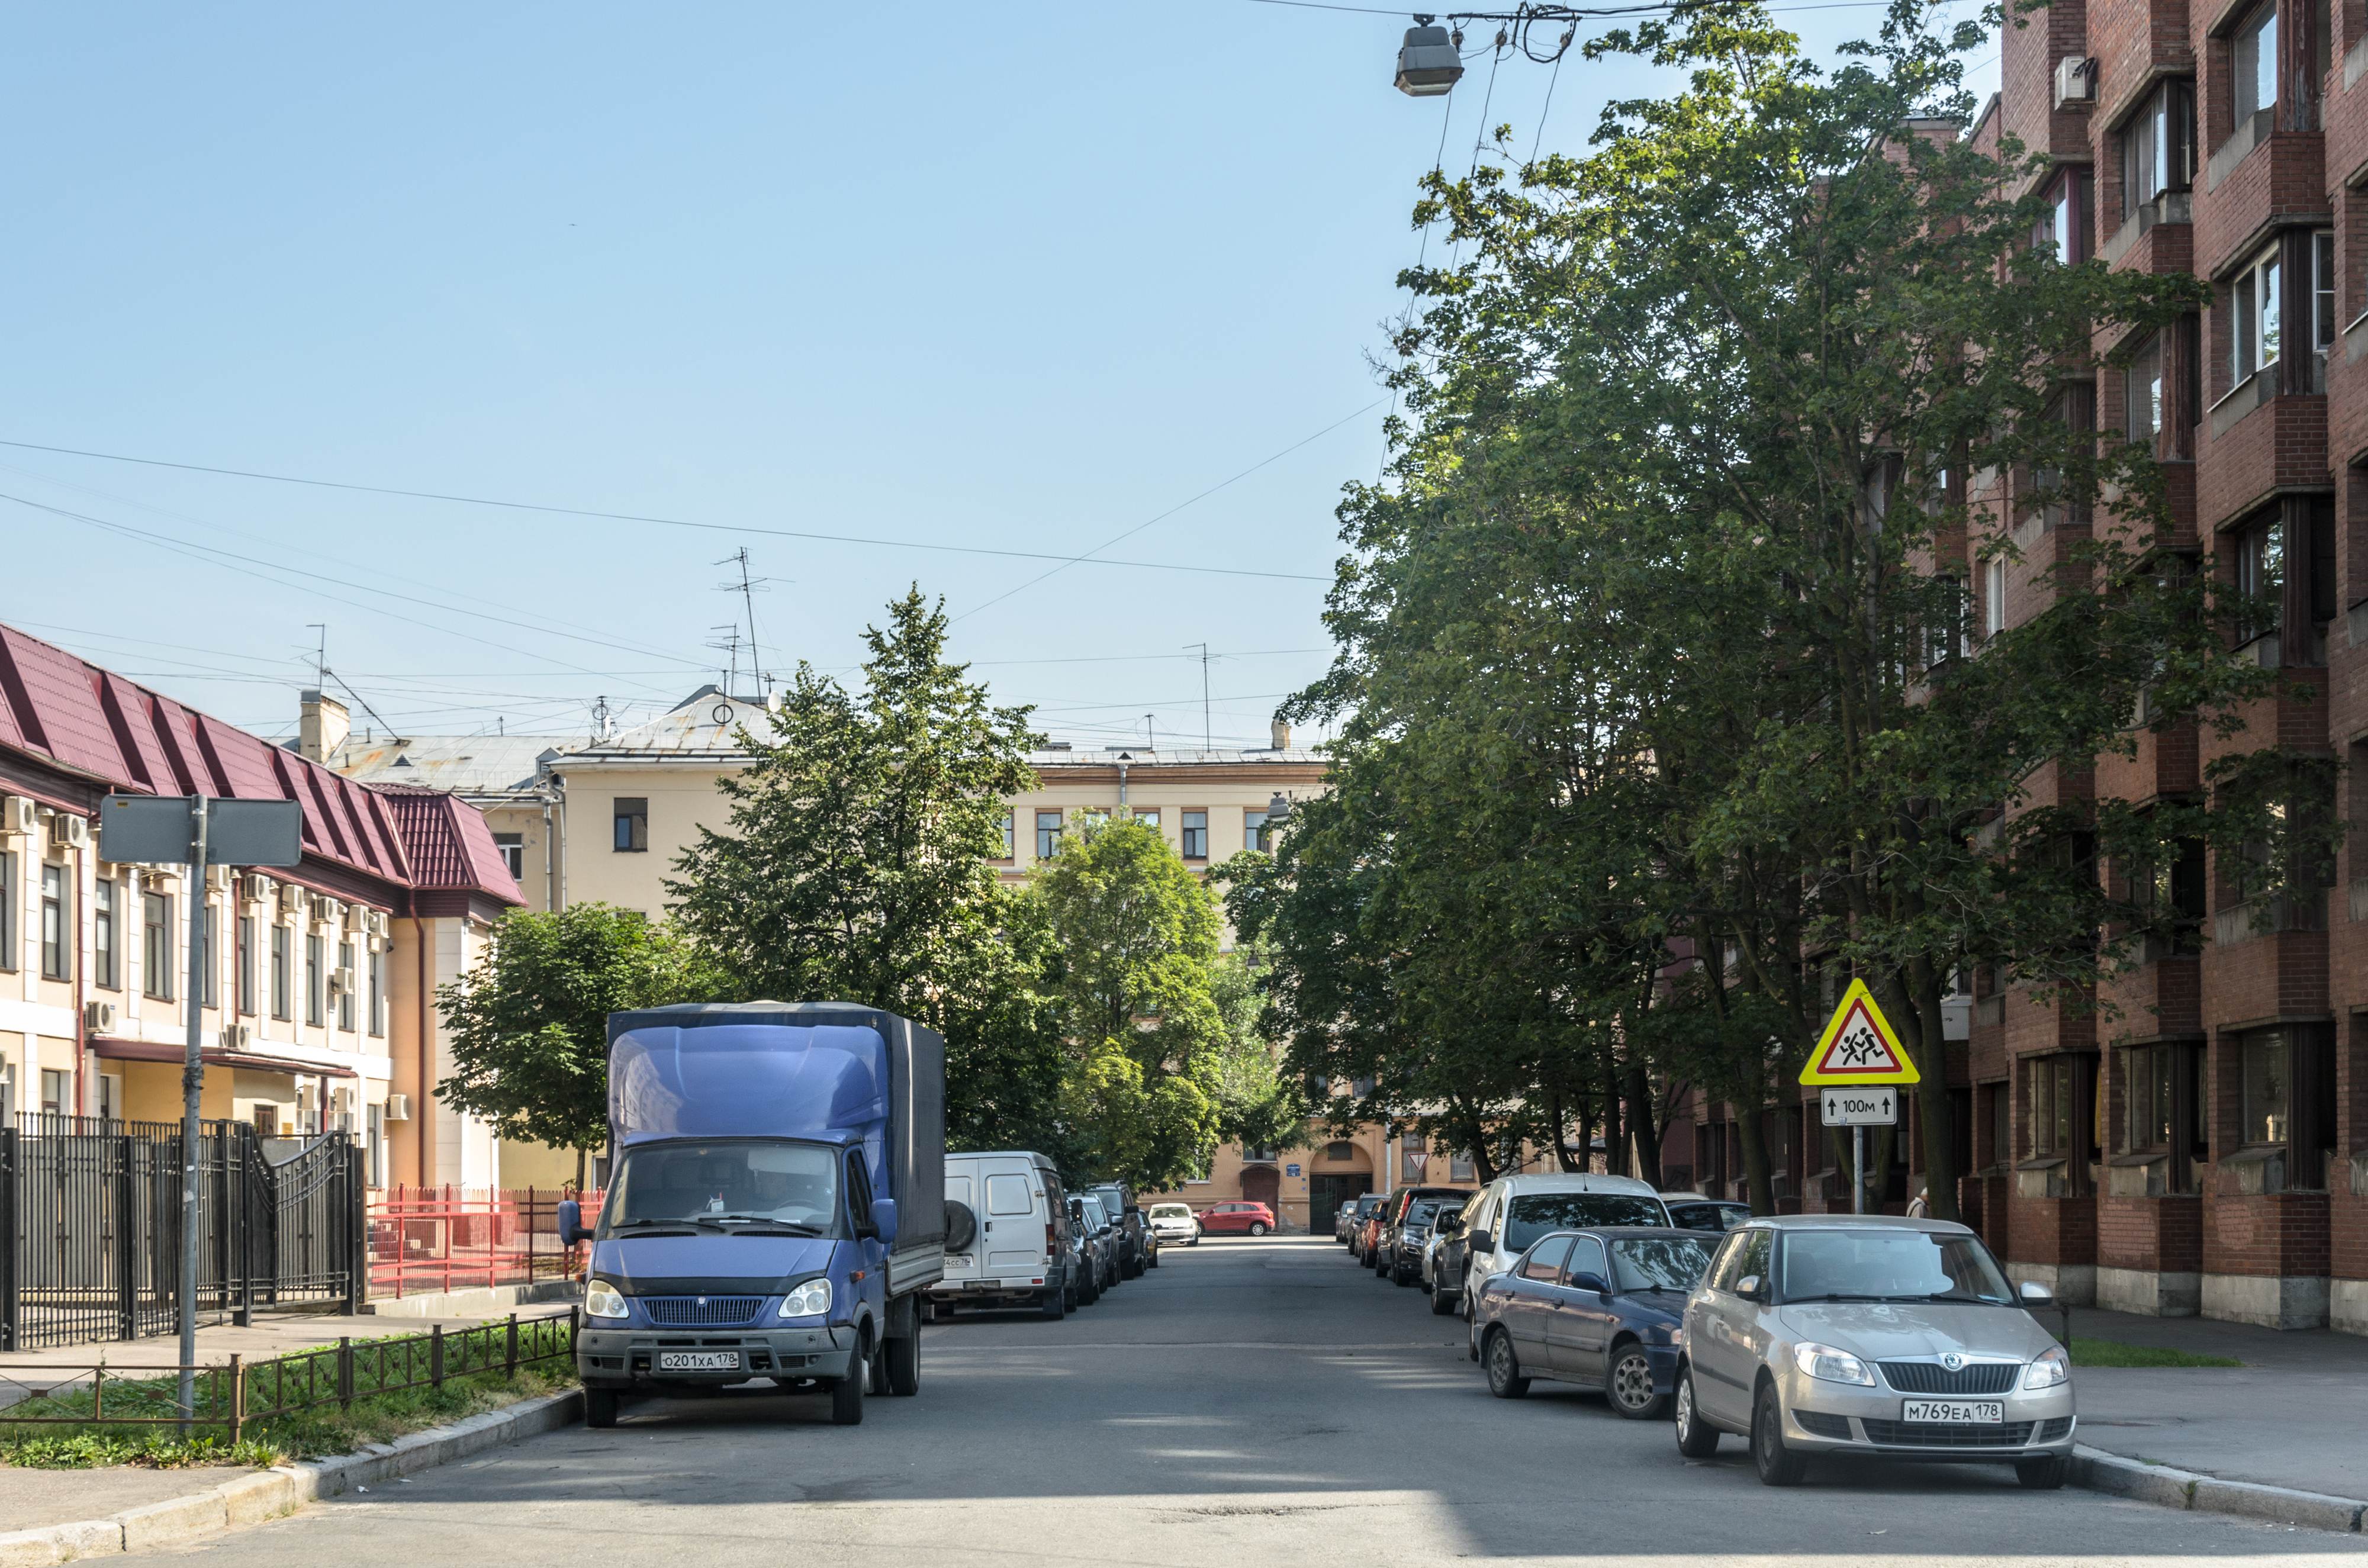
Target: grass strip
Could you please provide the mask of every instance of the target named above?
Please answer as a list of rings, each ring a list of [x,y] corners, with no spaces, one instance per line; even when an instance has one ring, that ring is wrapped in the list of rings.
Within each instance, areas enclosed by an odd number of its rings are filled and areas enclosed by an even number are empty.
[[[2149,1368],[2237,1367],[2244,1364],[2237,1358],[2192,1352],[2169,1347],[2139,1346],[2075,1335],[2069,1354],[2076,1368]]]

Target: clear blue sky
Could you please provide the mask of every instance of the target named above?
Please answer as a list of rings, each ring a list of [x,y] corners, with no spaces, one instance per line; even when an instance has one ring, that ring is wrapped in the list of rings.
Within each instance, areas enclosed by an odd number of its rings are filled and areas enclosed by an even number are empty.
[[[916,582],[958,617],[954,650],[1053,735],[1085,744],[1201,735],[1201,669],[1184,643],[1209,643],[1216,741],[1260,744],[1274,702],[1320,672],[1338,486],[1376,473],[1383,412],[1372,360],[1418,243],[1406,213],[1444,133],[1448,165],[1469,165],[1482,116],[1543,137],[1576,149],[1634,68],[1507,62],[1491,83],[1484,56],[1444,108],[1390,89],[1401,17],[1222,0],[1192,6],[16,6],[0,25],[0,438],[185,463],[718,525],[694,529],[303,487],[0,447],[0,616],[241,724],[287,729],[323,621],[331,666],[404,733],[582,733],[596,695],[636,719],[718,677],[717,628],[742,619],[717,559],[749,549],[763,664],[848,669],[882,602]],[[1062,555],[1087,551],[1271,459],[1108,551],[1117,558],[1281,574],[1260,577],[1077,564],[1028,585],[1057,562],[768,536],[760,528]],[[1820,50],[1877,24],[1864,5],[1785,14]]]

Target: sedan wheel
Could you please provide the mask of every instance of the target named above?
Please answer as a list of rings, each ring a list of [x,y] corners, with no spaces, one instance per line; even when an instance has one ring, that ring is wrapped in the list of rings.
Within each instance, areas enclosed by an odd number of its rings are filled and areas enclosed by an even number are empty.
[[[1500,1329],[1492,1331],[1484,1349],[1487,1379],[1491,1393],[1498,1398],[1516,1399],[1523,1397],[1529,1390],[1531,1380],[1520,1373],[1517,1357],[1508,1335]]]
[[[1622,1416],[1636,1420],[1651,1419],[1660,1415],[1665,1400],[1656,1390],[1651,1358],[1643,1346],[1633,1343],[1616,1348],[1605,1382],[1612,1404]]]
[[[1679,1370],[1674,1402],[1674,1426],[1679,1453],[1689,1459],[1707,1459],[1716,1452],[1720,1437],[1719,1431],[1702,1418],[1696,1403],[1693,1375],[1690,1366]]]

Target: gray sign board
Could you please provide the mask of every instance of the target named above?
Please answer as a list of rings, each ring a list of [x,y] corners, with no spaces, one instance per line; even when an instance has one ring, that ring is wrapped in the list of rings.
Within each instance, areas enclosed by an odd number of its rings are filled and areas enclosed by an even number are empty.
[[[190,798],[110,794],[103,801],[98,818],[100,859],[119,863],[188,864],[193,858],[193,803]],[[238,866],[293,866],[302,858],[302,807],[298,801],[200,798],[207,813],[207,863]]]

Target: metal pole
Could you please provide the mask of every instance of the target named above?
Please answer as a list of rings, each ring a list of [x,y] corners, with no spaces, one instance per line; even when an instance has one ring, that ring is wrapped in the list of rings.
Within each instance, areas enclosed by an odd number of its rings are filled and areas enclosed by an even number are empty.
[[[196,1298],[199,1270],[200,1171],[201,1009],[204,973],[200,923],[204,916],[207,849],[207,802],[202,794],[192,796],[188,927],[189,949],[186,1006],[187,1023],[184,1070],[182,1234],[178,1306],[179,1406],[186,1421],[195,1417]]]
[[[1854,1187],[1852,1214],[1861,1216],[1865,1211],[1865,1128],[1861,1125],[1853,1125],[1853,1173]]]

